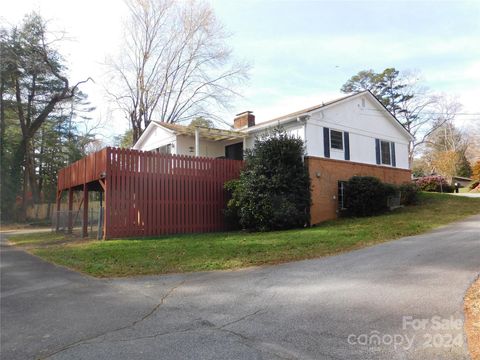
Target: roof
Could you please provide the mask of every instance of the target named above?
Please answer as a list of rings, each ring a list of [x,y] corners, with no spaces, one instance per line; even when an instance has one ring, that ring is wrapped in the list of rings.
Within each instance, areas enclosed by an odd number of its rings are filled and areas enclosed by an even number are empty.
[[[249,128],[250,129],[254,129],[254,128],[262,126],[266,124],[278,122],[284,120],[290,119],[303,114],[308,113],[344,100],[351,97],[355,96],[361,93],[368,92],[366,91],[356,93],[352,94],[326,102],[303,109],[298,111],[281,116],[258,124],[253,127]]]
[[[402,130],[411,140],[413,137],[405,128],[395,116],[389,112],[387,108],[381,103],[375,95],[368,90],[363,91],[351,94],[326,102],[319,104],[297,111],[263,122],[251,127],[244,128],[241,130],[229,130],[214,128],[188,126],[157,121],[153,121],[151,122],[166,129],[176,134],[190,136],[195,136],[195,128],[198,128],[200,132],[200,137],[215,141],[225,141],[241,139],[245,138],[250,132],[254,132],[264,128],[271,124],[288,122],[302,115],[306,115],[315,111],[363,94],[367,94],[371,96],[396,124],[398,128]],[[137,142],[134,147],[141,142],[142,138],[146,135],[147,131],[145,131]]]
[[[156,121],[154,123],[171,131],[179,135],[195,136],[195,129],[199,129],[199,133],[200,137],[215,141],[227,141],[232,140],[241,139],[247,136],[246,134],[241,131],[229,130],[215,128],[211,128],[198,126],[188,126]]]
[[[411,140],[413,137],[408,131],[400,122],[381,102],[372,92],[368,90],[362,91],[351,94],[326,102],[319,104],[279,117],[260,123],[252,127],[244,129],[244,131],[249,132],[253,132],[257,130],[265,127],[265,125],[283,122],[297,118],[298,116],[305,115],[314,111],[327,107],[354,97],[359,96],[363,94],[369,94],[382,108],[396,124]]]
[[[472,178],[466,177],[456,176],[451,177],[454,179],[457,179],[467,181],[472,181]]]

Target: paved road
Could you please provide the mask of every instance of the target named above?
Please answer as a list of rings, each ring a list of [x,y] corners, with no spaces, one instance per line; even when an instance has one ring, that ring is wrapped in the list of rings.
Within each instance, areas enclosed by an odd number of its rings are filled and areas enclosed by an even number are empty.
[[[480,271],[480,215],[421,236],[410,237],[332,257],[243,270],[108,280],[96,280],[49,264],[14,248],[1,244],[1,343],[2,359],[292,359],[468,359],[462,324],[463,319],[462,306],[464,292]],[[379,340],[380,344],[367,344],[371,340]]]

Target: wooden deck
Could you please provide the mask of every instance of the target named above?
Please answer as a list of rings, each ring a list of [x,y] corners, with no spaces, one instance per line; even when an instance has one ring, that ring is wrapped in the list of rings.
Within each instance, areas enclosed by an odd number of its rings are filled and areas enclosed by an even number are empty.
[[[60,191],[85,185],[83,184],[94,182],[106,177],[107,167],[107,155],[111,150],[111,148],[105,148],[105,149],[89,155],[74,163],[62,169],[58,173],[57,190]]]
[[[223,212],[227,201],[227,195],[224,189],[224,182],[238,177],[243,166],[243,161],[175,155],[169,155],[115,148],[107,148],[92,154],[61,170],[58,175],[57,210],[59,210],[62,191],[68,190],[69,211],[73,197],[73,191],[84,190],[84,207],[88,202],[88,192],[93,190],[103,192],[105,208],[103,238],[124,237],[138,237],[168,234],[218,231],[226,229]]]

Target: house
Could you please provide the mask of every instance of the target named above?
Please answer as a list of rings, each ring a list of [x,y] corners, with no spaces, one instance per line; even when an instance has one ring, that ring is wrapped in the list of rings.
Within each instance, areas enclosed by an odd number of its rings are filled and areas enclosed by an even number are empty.
[[[232,130],[192,127],[152,121],[132,149],[138,150],[208,157],[220,157],[230,159],[242,159],[244,149],[253,147],[256,137],[277,126],[281,126],[289,133],[304,140],[306,148],[305,160],[308,166],[312,184],[311,224],[316,224],[336,217],[342,208],[343,196],[343,182],[355,175],[366,176],[374,176],[385,182],[398,184],[410,181],[411,177],[408,154],[409,144],[413,137],[370,91],[364,91],[305,109],[274,119],[256,124],[254,114],[250,111],[238,114],[235,118]]]
[[[459,184],[459,186],[460,188],[467,187],[470,185],[473,180],[472,178],[457,176],[453,176],[451,181],[452,185]]]

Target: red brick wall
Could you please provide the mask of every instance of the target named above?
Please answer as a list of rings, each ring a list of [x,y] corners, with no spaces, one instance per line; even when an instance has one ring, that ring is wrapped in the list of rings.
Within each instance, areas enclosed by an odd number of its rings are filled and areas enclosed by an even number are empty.
[[[255,126],[255,116],[250,112],[248,111],[243,113],[237,114],[237,115],[234,120],[234,129],[242,129],[242,128]]]
[[[354,175],[363,176],[373,176],[378,178],[383,182],[395,184],[405,183],[411,181],[411,172],[410,170],[345,161],[313,157],[307,157],[306,162],[308,166],[311,182],[311,193],[312,197],[311,216],[311,224],[317,224],[323,221],[334,219],[337,217],[337,213],[338,201],[337,197],[338,191],[338,181],[343,180],[347,180]]]

